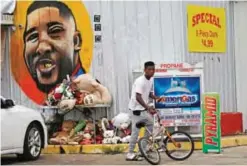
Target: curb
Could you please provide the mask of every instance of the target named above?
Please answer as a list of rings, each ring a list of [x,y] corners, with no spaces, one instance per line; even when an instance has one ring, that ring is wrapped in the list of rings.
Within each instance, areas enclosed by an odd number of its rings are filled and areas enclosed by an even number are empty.
[[[128,150],[128,144],[113,144],[115,145],[109,144],[94,144],[90,145],[48,145],[44,150],[43,148],[42,154],[109,154],[126,153]],[[222,148],[232,147],[239,146],[247,145],[247,135],[243,135],[245,136],[235,136],[223,137],[221,140],[221,144]],[[195,141],[195,150],[201,150],[202,148],[202,142],[199,142]],[[188,144],[184,143],[181,145],[186,148],[187,146],[188,148]],[[135,149],[136,151],[137,149],[137,145]]]

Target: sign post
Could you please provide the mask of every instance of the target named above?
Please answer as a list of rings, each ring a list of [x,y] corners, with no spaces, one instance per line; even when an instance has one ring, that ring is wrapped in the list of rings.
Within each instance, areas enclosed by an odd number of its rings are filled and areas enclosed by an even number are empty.
[[[219,95],[220,94],[211,92],[212,93],[207,93],[203,94],[202,116],[202,127],[203,135],[202,139],[203,145],[202,151],[203,149],[203,153],[213,152],[220,153],[221,151],[221,137],[220,118],[220,102]]]

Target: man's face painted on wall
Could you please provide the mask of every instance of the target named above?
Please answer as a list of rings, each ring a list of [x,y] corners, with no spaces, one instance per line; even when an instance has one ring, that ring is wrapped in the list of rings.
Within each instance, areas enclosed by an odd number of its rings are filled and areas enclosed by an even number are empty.
[[[58,83],[61,83],[68,73],[70,76],[72,72],[78,62],[78,53],[75,53],[80,50],[80,44],[78,38],[79,34],[75,28],[75,22],[72,16],[65,17],[60,15],[59,9],[54,7],[44,7],[35,10],[27,15],[27,21],[24,38],[25,44],[24,52],[25,60],[29,70],[37,84],[38,88],[44,92],[47,92]]]

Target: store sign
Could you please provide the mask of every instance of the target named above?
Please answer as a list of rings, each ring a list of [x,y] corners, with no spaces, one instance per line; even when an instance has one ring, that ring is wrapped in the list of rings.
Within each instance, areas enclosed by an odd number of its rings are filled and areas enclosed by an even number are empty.
[[[154,94],[162,99],[154,103],[156,109],[160,110],[161,123],[166,126],[196,126],[201,125],[201,93],[203,90],[202,83],[203,67],[202,63],[191,65],[187,63],[163,63],[155,66],[157,70],[159,71],[155,73],[154,80]]]
[[[182,112],[181,113],[176,115],[177,114],[173,115],[175,114],[164,116],[164,117],[161,121],[162,125],[167,126],[189,126],[200,125],[200,120],[201,118],[200,113],[192,114],[181,114]]]
[[[223,8],[216,8],[201,6],[192,5],[188,5],[187,7],[188,19],[188,46],[189,52],[225,52],[226,50],[226,22],[225,9]]]
[[[214,152],[220,153],[221,151],[221,137],[220,118],[220,105],[219,94],[217,93],[205,93],[203,96],[203,111],[202,115],[203,125],[203,153]]]
[[[158,64],[160,65],[156,66],[155,72],[157,73],[168,72],[168,70],[177,70],[181,72],[193,72],[194,68],[194,67],[186,63],[161,63],[163,64]]]
[[[154,77],[154,87],[155,95],[156,95],[163,98],[162,100],[155,102],[155,108],[159,109],[172,108],[183,108],[185,107],[196,108],[200,107],[200,91],[201,93],[200,86],[200,76],[187,76],[167,77],[163,76],[165,77]]]

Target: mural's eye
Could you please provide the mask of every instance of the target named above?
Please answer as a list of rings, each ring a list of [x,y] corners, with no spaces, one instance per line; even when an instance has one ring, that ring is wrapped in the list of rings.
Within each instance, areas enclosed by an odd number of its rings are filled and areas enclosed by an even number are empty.
[[[48,34],[53,35],[55,35],[65,30],[64,29],[62,26],[58,25],[53,25],[55,26],[51,26],[48,31]]]
[[[38,33],[36,32],[32,33],[31,34],[27,36],[26,41],[28,42],[29,41],[34,42],[38,40]]]

